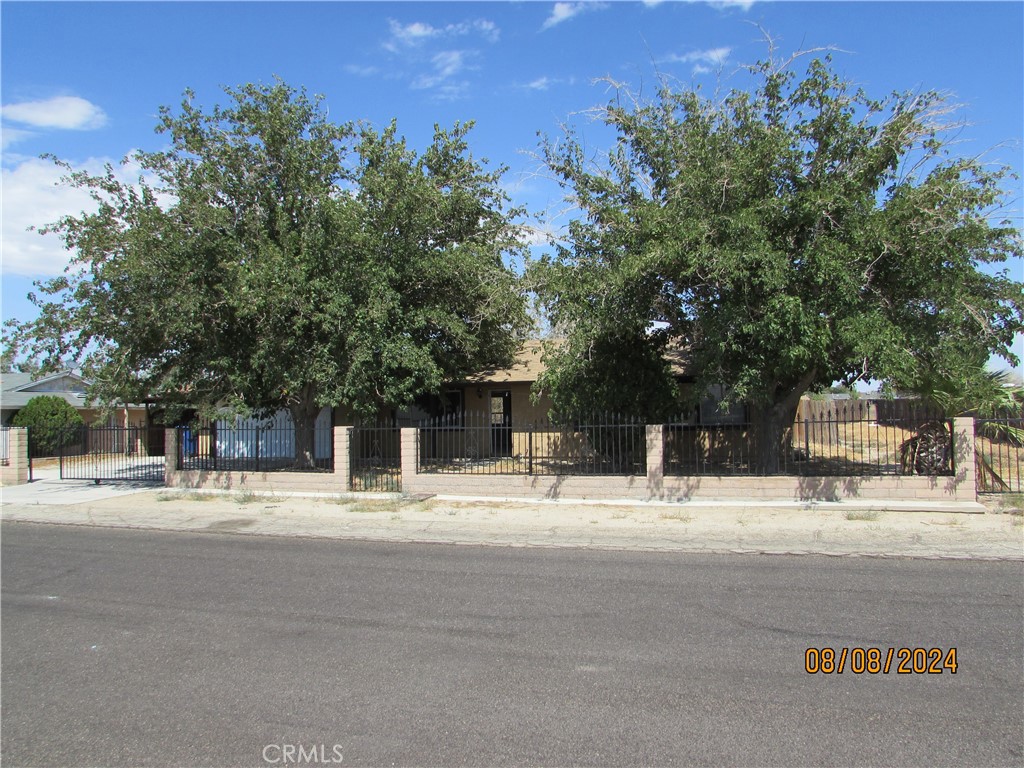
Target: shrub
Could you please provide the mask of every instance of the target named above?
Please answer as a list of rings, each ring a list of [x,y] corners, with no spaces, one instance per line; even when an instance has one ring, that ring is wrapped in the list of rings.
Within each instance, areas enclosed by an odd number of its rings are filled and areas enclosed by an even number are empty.
[[[44,456],[56,455],[59,450],[62,434],[66,431],[83,426],[84,421],[76,409],[60,397],[47,395],[34,398],[24,407],[17,412],[11,422],[13,426],[28,427],[32,450],[35,455]]]

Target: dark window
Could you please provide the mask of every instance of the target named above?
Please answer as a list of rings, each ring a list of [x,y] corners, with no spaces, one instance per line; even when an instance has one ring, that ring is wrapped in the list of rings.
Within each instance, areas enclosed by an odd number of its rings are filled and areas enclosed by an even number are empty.
[[[712,385],[709,389],[707,395],[701,401],[699,405],[699,420],[701,424],[710,425],[730,425],[743,424],[747,422],[747,413],[746,404],[737,402],[730,403],[728,407],[723,407],[722,401],[725,395],[725,389],[723,385]]]

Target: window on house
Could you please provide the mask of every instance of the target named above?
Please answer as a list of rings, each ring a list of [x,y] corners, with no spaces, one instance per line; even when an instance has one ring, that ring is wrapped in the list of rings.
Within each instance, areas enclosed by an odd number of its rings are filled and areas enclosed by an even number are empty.
[[[463,391],[458,389],[451,389],[443,392],[440,396],[434,395],[425,395],[418,398],[413,405],[408,408],[396,411],[396,417],[399,424],[408,425],[416,425],[426,422],[441,421],[444,425],[459,427],[464,426],[464,400]]]
[[[464,407],[463,390],[446,390],[440,398],[441,414],[445,420],[447,422],[454,426],[464,426],[464,418],[465,412]]]
[[[699,403],[699,420],[701,424],[710,425],[732,425],[747,423],[747,409],[745,403],[733,402],[727,407],[723,407],[722,401],[725,395],[725,387],[719,384],[710,386],[706,396]]]

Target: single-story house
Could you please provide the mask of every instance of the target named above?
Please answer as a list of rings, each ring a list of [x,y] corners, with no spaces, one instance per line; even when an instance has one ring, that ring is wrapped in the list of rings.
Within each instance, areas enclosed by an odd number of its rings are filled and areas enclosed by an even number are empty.
[[[106,415],[98,408],[86,405],[86,391],[90,383],[74,371],[67,370],[52,374],[43,375],[20,373],[0,373],[0,424],[8,426],[17,412],[24,407],[34,398],[42,396],[55,396],[64,400],[77,410],[86,424],[98,426],[144,426],[148,423],[146,406],[136,405],[118,406]]]
[[[546,421],[553,404],[543,393],[534,403],[533,387],[546,368],[543,358],[544,342],[540,340],[527,340],[523,344],[513,365],[508,368],[483,371],[451,384],[444,391],[440,402],[431,402],[430,408],[412,408],[395,411],[395,417],[399,426],[413,426],[441,415],[455,423],[483,424],[488,423],[516,426]],[[685,415],[686,420],[708,424],[732,424],[745,422],[748,416],[747,409],[740,403],[726,410],[719,407],[722,396],[721,388],[713,388],[695,410]],[[669,364],[678,382],[685,387],[694,381],[686,355],[678,350],[670,352]]]

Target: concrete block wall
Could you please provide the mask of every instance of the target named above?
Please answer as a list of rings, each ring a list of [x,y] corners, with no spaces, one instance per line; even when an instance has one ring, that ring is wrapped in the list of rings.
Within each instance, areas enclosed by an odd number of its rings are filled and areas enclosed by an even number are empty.
[[[417,473],[417,445],[416,428],[402,429],[402,488],[406,494],[441,494],[522,498],[548,498],[660,500],[671,501],[694,499],[797,500],[890,499],[952,501],[975,501],[974,423],[972,418],[957,418],[954,423],[954,475],[934,477],[921,476],[811,477],[785,476],[665,476],[664,471],[664,428],[660,425],[647,426],[647,476],[558,476],[442,473]]]
[[[351,427],[335,427],[333,433],[334,471],[296,472],[281,471],[269,472],[245,471],[177,470],[178,443],[176,429],[165,430],[165,484],[170,488],[193,489],[238,490],[259,493],[318,493],[337,494],[349,492],[350,475],[349,448],[351,436]]]
[[[666,476],[663,469],[664,431],[660,424],[646,427],[647,469],[646,476],[568,476],[438,473],[417,471],[418,434],[415,428],[400,429],[402,489],[406,495],[435,494],[544,499],[564,498],[656,500],[675,501],[692,499],[799,500],[886,499],[961,501],[975,501],[974,419],[960,417],[954,421],[954,475],[934,477],[917,476],[811,477],[785,476]],[[302,492],[345,493],[349,491],[351,427],[334,427],[334,472],[259,472],[177,471],[177,432],[167,429],[165,481],[169,487],[249,490],[256,492]]]
[[[8,433],[8,460],[0,466],[0,486],[18,485],[27,483],[29,478],[28,433],[26,427],[11,427]]]

